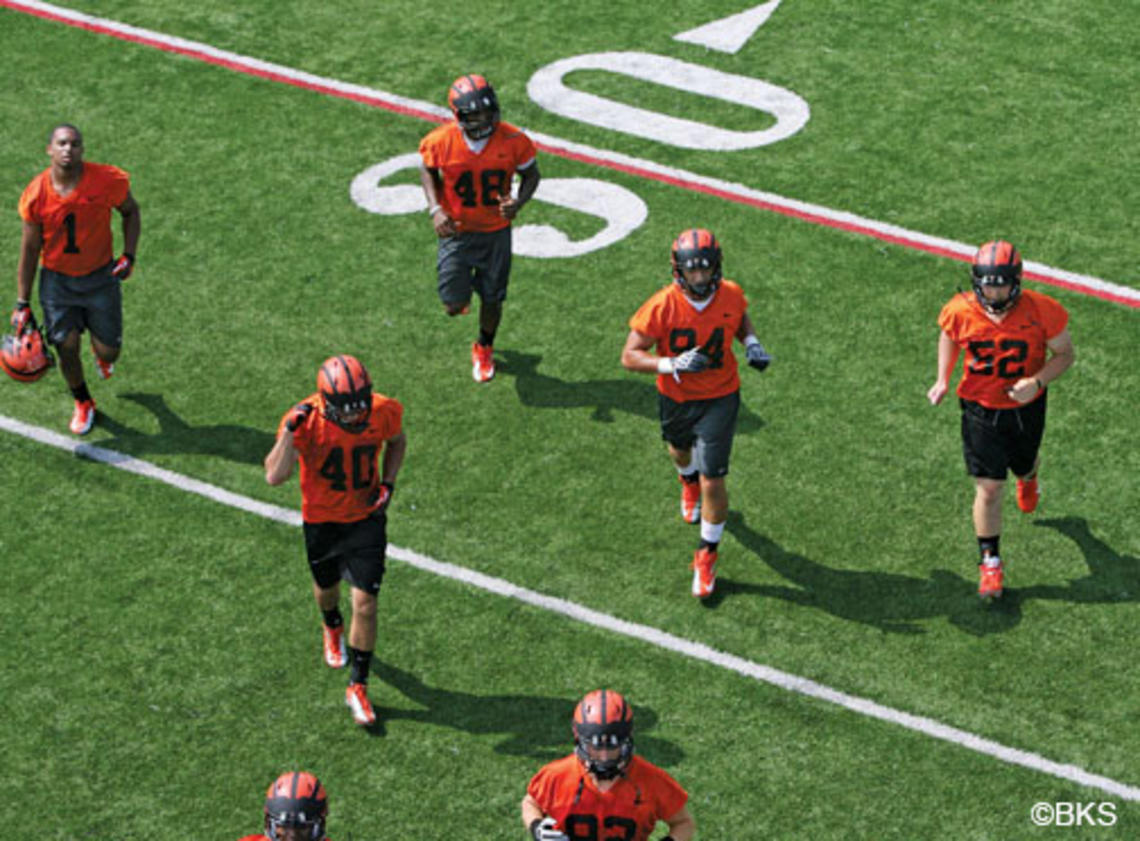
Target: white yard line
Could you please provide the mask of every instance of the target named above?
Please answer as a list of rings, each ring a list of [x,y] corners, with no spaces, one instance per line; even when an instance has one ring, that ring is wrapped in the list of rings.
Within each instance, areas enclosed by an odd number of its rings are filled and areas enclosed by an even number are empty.
[[[1102,791],[1125,800],[1140,801],[1140,789],[1030,752],[1012,748],[931,719],[900,711],[793,674],[742,658],[646,625],[630,622],[571,602],[521,587],[508,581],[437,560],[405,548],[388,545],[389,557],[424,571],[562,615],[573,620],[720,667],[746,677],[848,709],[1009,763]],[[80,442],[74,438],[0,415],[0,429],[137,475],[148,477],[173,487],[284,524],[299,526],[301,522],[298,512],[261,502],[109,449]]]
[[[538,132],[527,131],[543,152],[792,217],[800,220],[961,261],[970,261],[976,247],[972,245],[926,234],[857,215],[801,201],[608,150],[595,148]],[[383,91],[324,77],[217,48],[210,45],[136,27],[35,0],[0,0],[0,7],[206,62],[238,72],[341,98],[436,123],[451,119],[447,108]],[[1140,308],[1140,290],[1031,261],[1025,263],[1025,278],[1135,308]]]

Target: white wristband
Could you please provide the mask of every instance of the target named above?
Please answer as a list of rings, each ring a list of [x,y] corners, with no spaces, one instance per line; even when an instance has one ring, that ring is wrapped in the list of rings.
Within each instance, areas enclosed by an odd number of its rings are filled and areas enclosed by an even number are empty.
[[[675,368],[674,363],[674,359],[670,357],[662,357],[657,359],[657,370],[659,374],[665,375],[674,373]]]
[[[744,345],[746,348],[756,344],[760,343],[757,337],[753,334],[750,334],[744,338]]]
[[[427,213],[428,211],[429,216],[432,216],[441,209],[441,205],[436,204],[429,207]]]

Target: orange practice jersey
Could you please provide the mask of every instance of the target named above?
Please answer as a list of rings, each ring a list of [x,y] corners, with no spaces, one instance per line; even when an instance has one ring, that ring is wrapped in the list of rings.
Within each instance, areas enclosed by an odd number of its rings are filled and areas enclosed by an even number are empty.
[[[676,356],[696,346],[710,358],[710,367],[700,372],[679,374],[680,382],[671,374],[657,376],[657,387],[662,394],[676,401],[717,398],[739,390],[739,376],[736,359],[732,349],[734,338],[747,311],[747,300],[738,284],[724,279],[707,307],[701,312],[694,308],[677,283],[671,283],[654,294],[630,319],[629,326],[640,333],[655,338],[658,356]]]
[[[500,123],[478,155],[470,150],[459,126],[453,122],[437,127],[422,139],[419,150],[425,166],[440,171],[444,190],[440,198],[442,207],[461,232],[490,232],[507,227],[511,222],[499,214],[499,198],[510,195],[512,177],[519,168],[534,160],[536,152],[533,142],[518,128],[508,123]]]
[[[560,829],[572,838],[618,838],[630,841],[647,841],[657,822],[675,816],[685,805],[689,795],[667,772],[634,754],[626,773],[605,793],[599,792],[576,755],[572,754],[544,766],[530,781],[527,790],[546,814],[555,818]]]
[[[1047,344],[1067,327],[1068,314],[1064,307],[1052,298],[1024,288],[1013,308],[999,324],[992,321],[978,302],[973,292],[964,292],[954,296],[943,308],[938,319],[939,325],[954,343],[965,350],[964,374],[957,388],[958,396],[992,409],[1015,408],[1021,405],[1006,392],[1018,379],[1034,376],[1045,364]]]
[[[42,226],[43,237],[42,260],[44,266],[52,271],[71,276],[84,276],[108,264],[113,259],[113,241],[111,227],[111,211],[125,201],[129,192],[129,175],[116,166],[85,162],[79,184],[65,197],[60,197],[51,183],[50,168],[45,170],[28,184],[19,201],[19,213],[26,222]]]
[[[372,399],[372,409],[366,429],[357,434],[350,433],[322,416],[319,394],[311,395],[303,401],[316,407],[304,424],[294,432],[294,443],[300,455],[300,480],[302,495],[302,519],[308,523],[331,522],[351,523],[366,518],[374,509],[380,481],[378,463],[385,441],[401,433],[403,406],[396,400],[374,393]],[[283,417],[278,429],[280,435],[286,420],[292,413],[291,409]]]

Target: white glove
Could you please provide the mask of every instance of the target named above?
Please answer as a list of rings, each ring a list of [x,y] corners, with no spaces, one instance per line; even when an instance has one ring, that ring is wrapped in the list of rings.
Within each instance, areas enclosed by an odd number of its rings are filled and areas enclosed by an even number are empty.
[[[672,359],[672,367],[674,373],[686,373],[690,372],[694,373],[702,371],[709,367],[710,361],[709,357],[696,348],[692,348]]]
[[[532,833],[535,841],[570,841],[569,837],[560,830],[555,828],[556,821],[553,817],[547,816],[533,826]]]

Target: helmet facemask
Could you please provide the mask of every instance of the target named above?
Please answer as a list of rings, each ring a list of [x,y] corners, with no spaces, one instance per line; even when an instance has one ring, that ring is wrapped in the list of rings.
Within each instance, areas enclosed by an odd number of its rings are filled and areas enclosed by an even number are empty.
[[[696,301],[706,300],[714,294],[723,278],[722,265],[722,251],[713,233],[703,229],[692,229],[684,232],[674,241],[671,252],[671,262],[673,277],[689,297]],[[705,282],[698,284],[691,283],[684,273],[702,269],[709,270],[709,279]]]
[[[492,87],[482,76],[470,75],[461,77],[454,82],[449,93],[448,101],[457,122],[470,140],[482,140],[491,136],[498,126],[500,119],[500,110],[496,95]]]
[[[1019,297],[1021,289],[1022,263],[1020,255],[1013,245],[1003,240],[983,244],[975,255],[971,269],[972,286],[979,304],[987,311],[995,314],[1004,312],[1011,308]],[[984,293],[986,287],[1009,287],[1009,292],[1005,299],[996,300],[988,298]]]
[[[616,722],[605,725],[591,724],[576,724],[574,728],[576,745],[575,752],[579,759],[594,776],[601,780],[613,779],[625,772],[633,756],[632,724],[628,722]],[[617,751],[617,755],[604,759],[593,754],[600,750]]]

